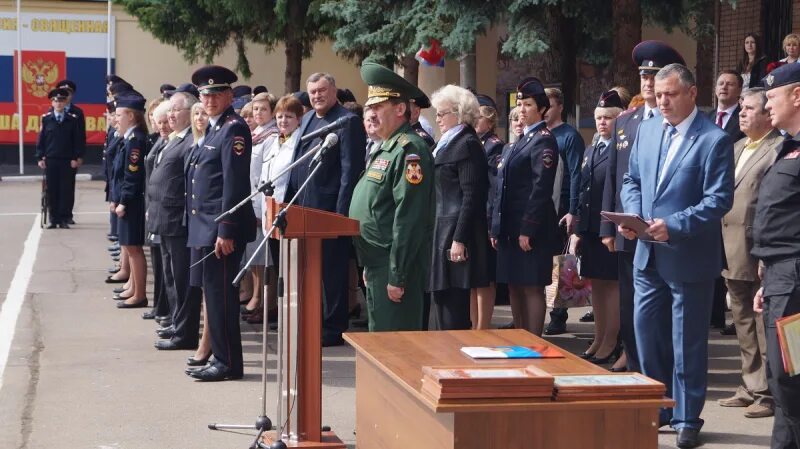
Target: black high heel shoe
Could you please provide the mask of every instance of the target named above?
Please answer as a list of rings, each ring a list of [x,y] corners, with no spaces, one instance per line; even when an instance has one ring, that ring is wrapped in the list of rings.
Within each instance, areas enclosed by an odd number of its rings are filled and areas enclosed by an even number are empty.
[[[594,358],[595,354],[595,353],[584,352],[578,355],[578,356],[583,359],[586,360],[590,360]]]
[[[185,363],[189,366],[202,366],[206,365],[210,357],[210,354],[209,356],[203,359],[196,359],[193,357],[188,357],[187,359],[187,363]]]
[[[622,345],[617,345],[612,351],[609,355],[603,358],[593,357],[588,360],[591,362],[600,365],[614,362],[620,356],[622,349]]]

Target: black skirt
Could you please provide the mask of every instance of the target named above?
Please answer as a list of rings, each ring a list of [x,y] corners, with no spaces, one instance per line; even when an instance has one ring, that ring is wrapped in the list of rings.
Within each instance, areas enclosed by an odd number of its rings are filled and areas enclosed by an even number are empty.
[[[140,246],[144,245],[145,239],[145,213],[143,200],[136,200],[126,205],[124,216],[118,218],[117,225],[118,239],[120,246]]]
[[[597,233],[588,232],[581,234],[581,241],[579,251],[581,261],[580,266],[580,275],[585,278],[604,280],[618,280],[618,269],[617,254],[610,252],[606,246],[602,244],[602,240]]]
[[[517,286],[546,286],[552,283],[553,254],[547,244],[538,243],[534,239],[533,250],[526,252],[520,248],[517,238],[514,239],[499,239],[497,245],[497,263],[496,282]]]

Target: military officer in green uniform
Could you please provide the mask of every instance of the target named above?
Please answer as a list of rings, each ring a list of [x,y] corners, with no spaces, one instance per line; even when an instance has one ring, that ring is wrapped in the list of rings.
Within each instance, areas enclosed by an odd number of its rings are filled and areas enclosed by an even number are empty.
[[[423,326],[423,309],[427,269],[430,259],[435,201],[432,155],[427,144],[409,125],[410,110],[409,100],[423,95],[420,90],[389,69],[374,63],[363,63],[360,76],[369,87],[365,106],[375,111],[380,124],[376,132],[383,141],[381,147],[371,155],[365,171],[356,185],[348,214],[360,222],[360,236],[354,239],[357,254],[364,270],[370,331],[422,330]]]

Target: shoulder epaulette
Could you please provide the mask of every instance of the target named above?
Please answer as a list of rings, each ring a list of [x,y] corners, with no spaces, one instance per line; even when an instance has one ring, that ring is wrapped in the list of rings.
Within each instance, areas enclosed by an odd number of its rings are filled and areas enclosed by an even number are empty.
[[[407,145],[411,142],[407,136],[406,135],[402,135],[398,137],[398,142],[400,145],[405,147]]]
[[[637,108],[633,107],[635,108],[630,108],[620,113],[620,116],[626,115],[631,113],[637,109]]]

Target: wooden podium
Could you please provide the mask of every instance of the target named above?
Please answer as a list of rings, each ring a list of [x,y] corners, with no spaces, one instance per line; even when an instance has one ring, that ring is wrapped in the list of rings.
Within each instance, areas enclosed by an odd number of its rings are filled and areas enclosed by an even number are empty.
[[[278,361],[279,371],[279,422],[274,423],[278,431],[283,430],[282,438],[288,447],[319,448],[346,448],[345,444],[332,432],[323,432],[321,421],[322,410],[321,403],[322,257],[322,239],[359,235],[359,222],[339,214],[292,205],[286,212],[287,224],[281,245],[280,268],[284,283],[284,299],[279,305],[279,351],[284,357]],[[268,230],[285,205],[279,203],[268,197],[266,201],[266,215],[264,223]],[[264,442],[269,445],[278,438],[277,431],[265,433]],[[279,233],[276,229],[270,237],[279,238]]]
[[[358,449],[524,449],[537,448],[560,449],[654,449],[658,447],[658,408],[673,405],[670,399],[610,399],[575,402],[519,398],[491,398],[444,401],[434,399],[422,391],[423,366],[455,366],[469,368],[492,366],[515,368],[532,365],[551,374],[609,374],[606,370],[562,350],[564,358],[534,359],[474,360],[459,351],[464,346],[553,345],[523,330],[489,330],[479,331],[348,333],[344,337],[356,350],[356,433]]]

